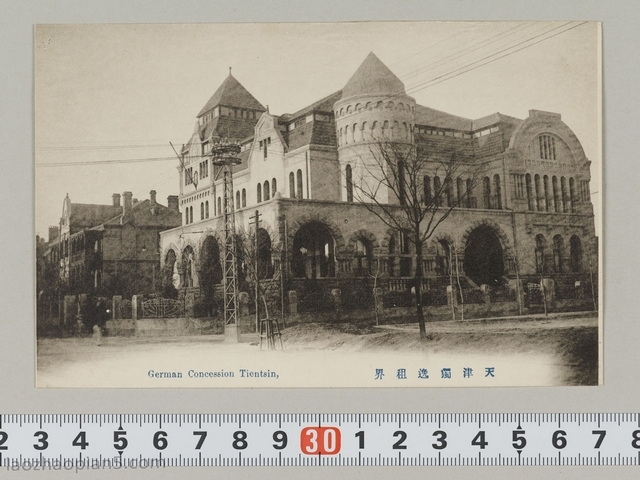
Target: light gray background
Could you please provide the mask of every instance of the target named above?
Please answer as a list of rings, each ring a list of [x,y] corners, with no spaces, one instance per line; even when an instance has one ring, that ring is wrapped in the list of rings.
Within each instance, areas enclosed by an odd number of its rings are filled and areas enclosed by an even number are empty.
[[[0,1],[0,137],[2,169],[0,253],[0,413],[221,412],[631,412],[640,410],[637,361],[638,329],[637,303],[640,266],[634,246],[638,235],[636,206],[640,204],[640,196],[636,181],[639,168],[636,160],[640,74],[638,62],[640,5],[634,0],[585,1],[457,0],[411,2],[361,0],[357,2],[320,0],[301,6],[292,0],[260,2],[195,0],[189,1]],[[604,22],[604,223],[605,305],[605,387],[550,388],[383,390],[175,390],[35,390],[34,385],[35,341],[34,337],[33,118],[33,65],[32,25],[36,23],[112,23],[241,22],[389,20],[600,20]],[[513,468],[502,467],[470,469],[453,467],[446,469],[429,468],[331,469],[235,469],[175,471],[119,471],[118,478],[174,478],[181,473],[188,478],[385,478],[400,474],[407,478],[543,478],[637,478],[638,468],[602,468],[589,472],[577,467]],[[86,478],[112,478],[113,471],[84,473]],[[64,473],[46,472],[40,478],[63,478]],[[37,477],[37,471],[13,475],[23,478]]]

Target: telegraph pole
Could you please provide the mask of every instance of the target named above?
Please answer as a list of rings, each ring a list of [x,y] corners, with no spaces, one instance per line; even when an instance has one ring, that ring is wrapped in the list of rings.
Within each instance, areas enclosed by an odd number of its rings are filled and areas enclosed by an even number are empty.
[[[254,262],[255,288],[255,312],[256,332],[259,332],[260,325],[260,306],[259,302],[260,298],[259,273],[259,246],[258,233],[260,222],[261,222],[260,217],[261,215],[256,208],[254,216],[250,217],[250,219],[255,219],[252,224],[255,225],[254,242],[254,253],[255,257]]]
[[[211,152],[213,165],[223,168],[224,192],[224,231],[225,235],[224,252],[224,306],[225,328],[225,341],[234,342],[239,342],[240,336],[237,313],[237,299],[238,295],[237,276],[237,263],[236,259],[237,251],[235,228],[235,214],[233,196],[233,183],[231,166],[240,164],[241,160],[237,156],[242,149],[237,142],[230,142],[227,138],[213,144]]]

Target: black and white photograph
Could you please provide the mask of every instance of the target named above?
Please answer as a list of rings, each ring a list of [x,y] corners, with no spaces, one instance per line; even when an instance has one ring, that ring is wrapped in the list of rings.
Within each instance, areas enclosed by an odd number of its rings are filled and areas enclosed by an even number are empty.
[[[603,384],[602,245],[602,137],[601,24],[593,21],[488,21],[480,22],[406,22],[35,25],[34,33],[36,328],[36,386],[46,388],[220,388],[597,386]]]

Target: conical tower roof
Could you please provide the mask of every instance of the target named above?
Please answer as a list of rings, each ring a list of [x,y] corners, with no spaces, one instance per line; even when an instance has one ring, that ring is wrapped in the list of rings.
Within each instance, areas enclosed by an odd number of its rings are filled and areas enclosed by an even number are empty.
[[[366,58],[347,83],[343,89],[342,96],[343,99],[356,95],[364,94],[383,95],[405,93],[405,88],[403,82],[371,51]]]
[[[260,102],[250,93],[229,73],[229,74],[213,95],[197,115],[198,117],[209,111],[219,105],[263,111],[266,110]]]

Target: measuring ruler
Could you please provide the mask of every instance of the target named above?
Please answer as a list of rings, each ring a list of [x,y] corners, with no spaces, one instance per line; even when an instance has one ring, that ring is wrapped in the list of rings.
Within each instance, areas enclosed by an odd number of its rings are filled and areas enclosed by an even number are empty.
[[[146,468],[211,466],[466,466],[640,465],[640,415],[636,413],[556,414],[527,414],[94,414],[71,415],[51,414],[0,414],[0,465],[2,470],[45,469],[125,468],[129,467]]]

